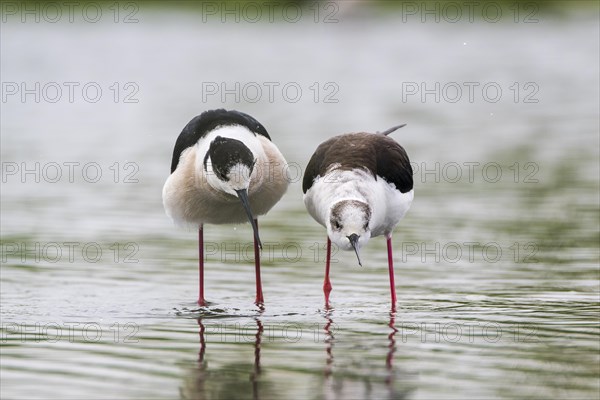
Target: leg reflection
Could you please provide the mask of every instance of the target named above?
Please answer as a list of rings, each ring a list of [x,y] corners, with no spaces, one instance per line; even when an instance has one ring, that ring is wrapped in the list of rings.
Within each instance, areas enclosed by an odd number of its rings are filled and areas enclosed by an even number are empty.
[[[326,323],[324,326],[325,336],[324,341],[326,345],[326,352],[327,356],[326,360],[326,364],[324,372],[325,377],[328,378],[331,376],[332,372],[334,358],[333,351],[334,337],[331,330],[333,323],[331,316],[331,312],[328,311],[325,315]]]
[[[261,314],[257,314],[244,325],[236,321],[229,323],[205,317],[197,319],[199,347],[192,355],[193,366],[184,377],[184,381],[180,388],[180,398],[186,400],[216,398],[234,399],[243,398],[275,398],[273,391],[273,384],[263,372],[261,364],[261,350],[265,328],[260,318]],[[197,362],[193,359],[197,353]],[[253,357],[249,351],[253,349]],[[209,347],[213,352],[207,351]]]
[[[386,359],[386,369],[388,373],[386,379],[386,383],[391,390],[393,390],[394,373],[393,368],[393,358],[396,351],[396,344],[395,335],[398,331],[395,327],[395,319],[396,315],[394,309],[390,313],[390,320],[388,326],[392,329],[388,337],[389,342],[388,347],[388,351]]]
[[[183,388],[180,389],[182,399],[194,398],[198,396],[198,394],[204,394],[206,391],[206,384],[209,373],[205,359],[206,340],[205,339],[205,327],[202,321],[202,318],[198,318],[197,322],[199,329],[199,338],[200,348],[198,353],[197,368],[195,368]]]
[[[200,347],[198,357],[198,361],[199,367],[203,368],[205,367],[204,358],[206,345],[205,334],[205,327],[202,322],[202,320],[200,317],[197,321],[199,328],[199,337]]]
[[[259,318],[255,318],[257,326],[257,330],[255,335],[254,348],[254,368],[253,372],[250,377],[252,383],[253,391],[253,399],[260,399],[259,392],[259,376],[261,372],[260,359],[261,344],[262,340],[262,336],[264,329],[263,325]]]

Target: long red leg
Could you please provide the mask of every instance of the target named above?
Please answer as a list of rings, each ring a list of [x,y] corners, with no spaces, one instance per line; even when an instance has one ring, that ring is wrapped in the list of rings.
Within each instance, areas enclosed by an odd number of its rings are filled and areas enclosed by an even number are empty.
[[[330,308],[329,297],[332,287],[329,275],[330,273],[330,266],[331,246],[331,242],[328,236],[327,240],[326,259],[326,266],[324,283],[323,288],[324,293],[325,297],[325,307],[329,309]]]
[[[392,311],[396,311],[396,303],[397,299],[396,298],[395,281],[394,277],[393,256],[392,247],[391,234],[387,236],[387,245],[388,261],[389,273],[390,287],[392,306]]]
[[[203,225],[201,224],[199,228],[199,236],[198,234],[199,240],[199,295],[198,302],[199,306],[206,306],[207,304],[204,297],[204,256],[203,233]]]
[[[255,304],[262,305],[264,302],[260,269],[260,251],[258,242],[255,235],[254,242],[255,265],[256,283],[256,297]],[[257,227],[257,235],[258,233],[258,223],[256,218],[255,223]]]

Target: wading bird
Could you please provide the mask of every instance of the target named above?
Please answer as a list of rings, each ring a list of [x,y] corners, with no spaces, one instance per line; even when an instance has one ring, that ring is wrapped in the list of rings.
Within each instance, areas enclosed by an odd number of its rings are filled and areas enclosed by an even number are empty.
[[[264,126],[251,116],[238,111],[219,109],[205,112],[194,118],[184,127],[175,144],[171,166],[171,173],[163,188],[163,202],[167,215],[177,223],[199,229],[199,292],[198,305],[203,306],[207,305],[204,295],[204,255],[203,224],[238,224],[249,221],[252,226],[254,237],[256,288],[256,304],[264,303],[260,271],[260,252],[262,245],[259,237],[257,217],[265,214],[278,202],[285,192],[289,183],[285,174],[286,161],[278,149],[272,142]]]
[[[308,163],[303,180],[304,203],[311,216],[327,229],[326,269],[323,288],[327,307],[329,307],[329,297],[332,287],[329,276],[330,272],[331,240],[342,250],[354,250],[361,267],[360,250],[372,236],[386,235],[392,309],[395,309],[396,299],[391,236],[393,230],[409,209],[414,196],[412,170],[408,156],[402,146],[386,135],[405,125],[400,125],[381,133],[355,133],[339,135],[320,144]]]

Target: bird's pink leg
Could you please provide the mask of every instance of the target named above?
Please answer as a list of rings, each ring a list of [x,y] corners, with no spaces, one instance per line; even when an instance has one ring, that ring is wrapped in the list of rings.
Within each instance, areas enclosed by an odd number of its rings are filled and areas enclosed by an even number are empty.
[[[390,235],[386,235],[387,243],[388,262],[389,272],[390,286],[392,306],[392,312],[396,311],[396,304],[397,298],[396,300],[395,281],[394,277],[393,256],[392,248],[391,233]]]
[[[198,306],[207,306],[204,296],[204,256],[203,233],[203,225],[201,224],[199,228],[199,236],[198,234],[199,240],[199,291]]]
[[[264,300],[262,288],[262,284],[260,270],[260,252],[259,245],[255,235],[254,242],[255,265],[256,283],[256,297],[255,304],[260,305],[264,304]],[[256,218],[255,223],[257,227],[257,235],[258,233],[258,223]]]
[[[331,243],[331,242],[328,236],[327,240],[326,257],[326,268],[323,289],[325,297],[325,306],[328,310],[330,308],[329,297],[332,287],[329,276],[330,270]]]

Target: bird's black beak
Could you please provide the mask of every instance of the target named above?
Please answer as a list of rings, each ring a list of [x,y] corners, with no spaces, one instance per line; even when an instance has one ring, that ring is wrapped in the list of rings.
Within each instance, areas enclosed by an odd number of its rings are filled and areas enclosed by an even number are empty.
[[[346,237],[349,239],[350,243],[355,251],[358,261],[359,264],[362,268],[362,264],[360,258],[358,249],[358,245],[359,235],[355,234],[352,234]]]
[[[262,250],[262,244],[258,232],[258,228],[250,207],[247,191],[246,189],[242,189],[238,190],[235,190],[246,212],[254,233],[254,237],[258,244],[260,249]]]

